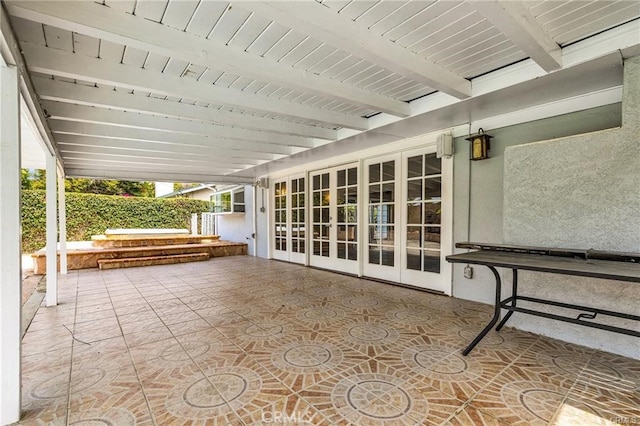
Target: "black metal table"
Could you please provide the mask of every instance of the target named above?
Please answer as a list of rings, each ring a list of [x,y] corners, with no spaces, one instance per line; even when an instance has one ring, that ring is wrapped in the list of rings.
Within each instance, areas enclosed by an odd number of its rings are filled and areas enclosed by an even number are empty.
[[[640,322],[640,316],[549,300],[518,295],[518,270],[523,270],[633,282],[640,283],[640,254],[570,249],[551,249],[535,247],[498,245],[478,243],[457,243],[455,247],[473,249],[477,251],[446,256],[448,262],[488,266],[494,275],[496,283],[494,314],[490,322],[462,353],[466,355],[473,349],[500,319],[501,309],[509,310],[496,328],[497,332],[502,328],[514,312],[519,312],[633,336],[640,337],[640,328],[633,330],[590,321],[600,315],[621,318]],[[575,318],[516,306],[519,300],[584,311]],[[496,267],[508,268],[513,271],[512,288],[512,295],[501,301],[501,278]]]

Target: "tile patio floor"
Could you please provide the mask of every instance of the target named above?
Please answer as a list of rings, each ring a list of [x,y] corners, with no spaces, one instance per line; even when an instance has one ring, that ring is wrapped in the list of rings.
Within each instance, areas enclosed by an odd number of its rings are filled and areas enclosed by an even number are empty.
[[[104,271],[93,270],[73,271],[60,280],[60,306],[39,309],[23,341],[23,424],[152,425],[329,425],[522,424],[596,425],[640,422],[640,362],[510,329],[492,333],[466,358],[459,352],[491,317],[488,306],[278,262],[244,256],[213,259],[209,262]]]

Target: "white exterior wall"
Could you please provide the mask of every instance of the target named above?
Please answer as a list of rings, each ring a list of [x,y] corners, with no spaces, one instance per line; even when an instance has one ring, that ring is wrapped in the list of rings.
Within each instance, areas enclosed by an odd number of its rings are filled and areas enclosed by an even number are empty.
[[[254,205],[253,203],[254,189],[251,185],[244,186],[245,198],[245,214],[223,214],[217,215],[217,233],[223,240],[235,242],[248,243],[248,255],[254,255],[253,220],[253,211]]]
[[[196,199],[207,201],[210,201],[210,197],[214,194],[214,191],[210,189],[203,189],[201,190],[190,192],[183,195],[187,198]]]
[[[174,184],[171,182],[155,182],[155,196],[156,198],[170,193],[174,191],[173,186]]]

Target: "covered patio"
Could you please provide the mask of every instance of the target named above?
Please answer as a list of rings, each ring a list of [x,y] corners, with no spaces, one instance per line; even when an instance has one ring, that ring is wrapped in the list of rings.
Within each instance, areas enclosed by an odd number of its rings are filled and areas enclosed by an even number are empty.
[[[14,424],[300,424],[409,425],[420,424],[630,424],[640,422],[640,366],[637,333],[625,335],[516,314],[506,330],[491,333],[465,358],[460,352],[491,317],[495,278],[484,268],[446,262],[459,241],[638,253],[640,165],[640,4],[636,1],[269,1],[116,0],[88,1],[32,1],[0,0],[0,425]],[[197,263],[116,270],[67,271],[65,177],[219,184],[230,206],[218,216],[222,238],[248,245],[249,255]],[[21,167],[29,167],[36,151],[47,178],[46,296],[23,339],[20,329]],[[524,293],[637,315],[640,304],[637,283],[576,277],[552,279],[527,271],[519,286]],[[472,135],[493,136],[489,149],[470,149]],[[509,280],[515,271],[502,267],[494,276]]]
[[[105,271],[93,270],[73,271],[60,280],[59,306],[39,309],[23,341],[23,424],[181,424],[259,425],[270,424],[326,425],[349,424],[544,425],[587,425],[628,424],[639,417],[640,362],[514,329],[493,332],[466,358],[459,353],[491,316],[489,306],[285,263],[246,256],[213,259],[207,262]]]

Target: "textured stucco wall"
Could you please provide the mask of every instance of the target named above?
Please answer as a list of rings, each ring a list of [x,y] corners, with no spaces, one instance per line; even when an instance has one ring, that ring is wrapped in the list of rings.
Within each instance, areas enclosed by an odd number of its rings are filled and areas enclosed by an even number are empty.
[[[625,61],[625,73],[623,103],[623,124],[622,128],[506,148],[504,162],[503,240],[508,244],[640,252],[640,57]],[[535,273],[523,273],[521,280],[522,293],[535,296],[640,315],[640,284]],[[538,333],[640,359],[640,344],[636,338],[535,317],[515,314],[510,325]],[[608,323],[639,328],[640,324],[613,320]]]
[[[492,135],[490,158],[482,161],[472,162],[468,158],[469,142],[462,138],[455,139],[454,174],[454,241],[473,241],[503,243],[503,185],[504,151],[510,147],[540,141],[614,128],[621,126],[621,104],[613,104],[605,106],[497,129],[487,129],[487,133]],[[494,286],[493,274],[485,267],[474,267],[474,278],[470,280],[463,278],[463,265],[455,264],[453,276],[453,296],[493,304]],[[471,202],[471,217],[468,221],[469,202]],[[471,187],[469,183],[469,174],[471,174]],[[468,195],[470,186],[472,194]]]

